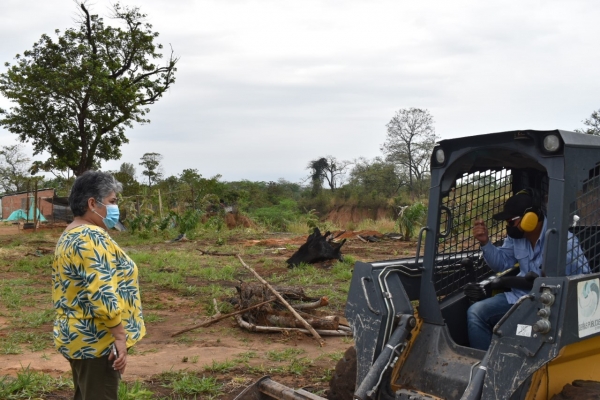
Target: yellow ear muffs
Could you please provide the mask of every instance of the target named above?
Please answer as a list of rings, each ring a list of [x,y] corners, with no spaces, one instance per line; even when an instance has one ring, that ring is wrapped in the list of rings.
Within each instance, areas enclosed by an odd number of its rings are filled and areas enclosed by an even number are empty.
[[[521,229],[526,232],[530,232],[534,230],[536,227],[539,221],[539,219],[538,215],[534,212],[527,212],[522,218],[520,224]]]

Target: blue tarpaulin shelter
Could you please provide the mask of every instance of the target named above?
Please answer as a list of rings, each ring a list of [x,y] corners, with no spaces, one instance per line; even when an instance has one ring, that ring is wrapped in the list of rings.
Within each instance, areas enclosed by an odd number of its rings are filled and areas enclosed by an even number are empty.
[[[12,221],[25,220],[34,221],[34,208],[33,204],[30,208],[28,215],[24,210],[20,209],[13,212],[10,215],[5,221]],[[42,215],[39,209],[36,209],[37,213],[37,220],[40,222],[47,222],[46,218]]]

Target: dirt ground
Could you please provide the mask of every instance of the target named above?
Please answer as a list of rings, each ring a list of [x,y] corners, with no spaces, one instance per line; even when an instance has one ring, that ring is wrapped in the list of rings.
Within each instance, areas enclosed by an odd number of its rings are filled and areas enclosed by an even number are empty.
[[[232,399],[247,385],[264,375],[271,375],[275,380],[296,388],[304,388],[324,396],[328,387],[324,371],[331,370],[346,349],[353,344],[352,339],[340,337],[324,337],[326,344],[322,347],[310,336],[303,334],[255,333],[242,330],[232,318],[220,321],[207,328],[199,328],[179,336],[171,337],[173,333],[206,320],[205,314],[199,310],[198,303],[194,298],[182,296],[172,290],[166,288],[146,294],[154,301],[160,301],[165,305],[160,309],[153,309],[154,321],[147,324],[147,336],[135,346],[123,378],[127,381],[141,380],[156,393],[170,393],[154,378],[165,371],[196,371],[205,376],[213,376],[225,385],[223,399]],[[261,248],[260,252],[247,251],[244,260],[262,276],[268,276],[274,272],[286,274],[285,260],[305,241],[306,237],[287,234],[264,234],[257,238],[231,237],[228,244],[246,249]],[[414,254],[415,243],[395,240],[384,240],[374,243],[361,241],[357,236],[381,236],[380,232],[346,232],[339,238],[347,238],[341,253],[358,261],[369,261],[399,258]],[[69,371],[69,365],[51,346],[39,352],[25,351],[21,354],[0,355],[0,375],[14,375],[25,367],[58,376]],[[271,350],[284,350],[290,348],[301,350],[303,357],[313,361],[312,367],[304,374],[279,373],[278,369],[267,363],[262,355]],[[205,242],[200,239],[186,242],[153,244],[149,247],[159,255],[162,250],[192,252],[209,247],[215,241]],[[224,372],[211,372],[207,367],[239,358],[240,354],[252,354],[258,355]],[[0,250],[21,239],[21,234],[5,234],[0,241]],[[0,265],[0,279],[9,279],[16,274],[10,265]],[[0,338],[12,329],[9,319],[0,316]],[[59,229],[49,237],[36,245],[44,247],[52,247],[52,237],[58,238]],[[46,399],[66,399],[73,395],[67,392],[50,394]],[[47,323],[37,329],[40,333],[51,332],[51,324]],[[343,316],[343,305],[338,305],[339,315]],[[221,282],[225,285],[234,285],[236,282]],[[316,267],[330,268],[330,264]],[[135,251],[135,247],[125,251]],[[31,259],[32,255],[22,255]],[[145,265],[137,265],[141,270]]]

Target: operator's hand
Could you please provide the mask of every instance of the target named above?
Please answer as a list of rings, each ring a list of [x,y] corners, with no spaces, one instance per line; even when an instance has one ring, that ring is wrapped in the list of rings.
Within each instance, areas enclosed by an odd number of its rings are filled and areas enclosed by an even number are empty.
[[[489,241],[488,229],[485,225],[484,221],[481,219],[479,219],[474,222],[473,229],[473,235],[475,239],[479,241],[481,246],[482,246],[486,245]]]

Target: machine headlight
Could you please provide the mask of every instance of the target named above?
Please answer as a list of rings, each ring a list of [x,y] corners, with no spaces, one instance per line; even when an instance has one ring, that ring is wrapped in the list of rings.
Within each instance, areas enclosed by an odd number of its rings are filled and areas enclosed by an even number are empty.
[[[445,154],[443,149],[442,148],[438,148],[435,153],[435,158],[438,164],[443,164],[445,161]]]
[[[546,136],[543,141],[543,145],[545,150],[549,152],[553,152],[557,151],[560,147],[560,141],[557,135],[552,134]]]

